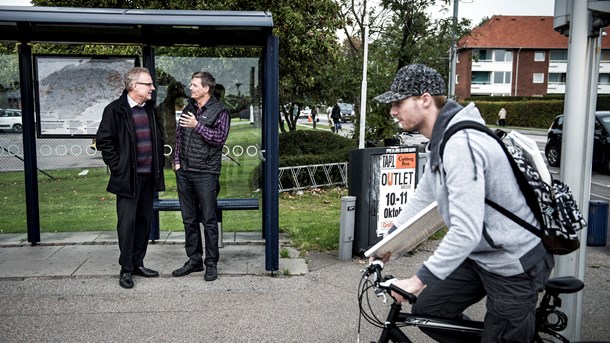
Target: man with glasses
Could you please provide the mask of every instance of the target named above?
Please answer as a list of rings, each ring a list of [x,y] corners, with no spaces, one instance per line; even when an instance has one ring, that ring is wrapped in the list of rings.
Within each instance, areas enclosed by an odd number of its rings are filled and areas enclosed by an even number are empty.
[[[101,151],[103,159],[111,173],[107,188],[108,192],[116,194],[117,228],[120,254],[119,261],[121,267],[119,283],[122,288],[130,288],[134,286],[132,274],[144,277],[156,277],[160,274],[154,270],[144,267],[143,261],[146,253],[153,212],[153,203],[154,193],[165,189],[163,170],[164,160],[163,150],[164,144],[158,118],[154,110],[155,106],[152,100],[152,93],[155,89],[150,73],[146,68],[136,67],[127,71],[124,81],[125,88],[121,96],[106,106],[96,136],[97,149]]]
[[[535,311],[538,293],[544,288],[554,264],[553,256],[548,253],[538,237],[485,203],[488,198],[532,225],[540,227],[522,193],[506,155],[496,140],[477,129],[462,129],[443,142],[445,131],[462,121],[474,121],[485,124],[473,102],[464,107],[452,100],[446,100],[444,79],[436,70],[420,64],[404,66],[397,72],[389,91],[375,97],[378,102],[391,104],[390,113],[406,131],[417,131],[430,140],[426,148],[427,159],[425,168],[414,195],[393,223],[397,228],[434,201],[438,203],[438,210],[449,230],[435,251],[412,277],[396,281],[394,285],[411,293],[421,293],[412,308],[412,313],[451,319],[466,319],[462,312],[468,307],[486,297],[487,310],[482,342],[530,342],[533,338],[535,326]],[[464,333],[453,332],[449,334],[422,328],[424,332],[439,342],[465,342],[478,341]],[[441,143],[446,143],[443,155],[439,151]],[[404,301],[401,296],[393,294],[400,301]]]

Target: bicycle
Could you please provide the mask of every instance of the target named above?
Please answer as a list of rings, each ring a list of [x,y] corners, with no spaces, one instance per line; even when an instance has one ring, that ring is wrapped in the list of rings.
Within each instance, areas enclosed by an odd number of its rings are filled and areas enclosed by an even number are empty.
[[[390,294],[390,290],[398,293],[411,304],[415,303],[417,299],[416,295],[406,292],[391,283],[396,279],[390,275],[381,275],[384,266],[383,262],[377,260],[370,263],[363,272],[359,286],[359,296],[360,318],[364,317],[368,322],[382,330],[378,343],[395,342],[412,342],[400,328],[408,326],[423,327],[458,332],[471,333],[480,338],[483,332],[483,321],[454,320],[402,312],[402,304],[397,302]],[[548,281],[541,301],[536,310],[536,321],[534,343],[540,343],[552,340],[544,337],[552,336],[564,343],[569,343],[568,339],[558,333],[567,327],[567,316],[558,309],[561,305],[560,294],[568,294],[578,292],[584,288],[584,283],[580,280],[570,276],[553,278]],[[370,289],[386,303],[387,299],[386,294],[390,295],[394,301],[385,321],[381,321],[372,311],[369,296]],[[364,303],[365,299],[370,313],[365,310]],[[360,335],[360,319],[359,321],[358,338]]]

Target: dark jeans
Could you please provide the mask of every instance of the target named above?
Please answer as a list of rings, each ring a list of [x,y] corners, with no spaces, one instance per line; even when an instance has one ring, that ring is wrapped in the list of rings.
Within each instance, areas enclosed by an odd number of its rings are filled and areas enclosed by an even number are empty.
[[[189,258],[189,263],[197,265],[204,265],[216,264],[219,258],[218,239],[219,234],[216,215],[216,210],[217,206],[216,199],[220,189],[219,176],[214,174],[186,171],[180,169],[176,171],[177,185],[182,217],[185,230],[185,245],[186,253]],[[205,250],[205,259],[203,259],[203,253],[201,229],[198,223],[203,223],[204,228]]]
[[[143,266],[143,260],[146,254],[153,212],[154,181],[151,174],[137,174],[136,198],[130,198],[117,195],[116,199],[117,215],[117,226],[118,240],[120,252],[119,263],[121,266],[121,272],[132,272],[135,267]]]
[[[532,341],[535,330],[535,312],[538,294],[543,290],[554,264],[552,255],[549,254],[527,272],[510,277],[504,277],[485,271],[472,260],[466,259],[447,279],[429,283],[421,293],[412,308],[413,313],[452,319],[468,319],[461,313],[467,308],[487,296],[483,339],[480,342],[512,342],[519,343]],[[426,329],[421,328],[427,335],[440,342],[479,342],[476,338],[464,333]]]
[[[336,119],[338,120],[333,120],[334,125],[335,129],[336,133],[337,132],[342,129],[341,123],[340,119]]]

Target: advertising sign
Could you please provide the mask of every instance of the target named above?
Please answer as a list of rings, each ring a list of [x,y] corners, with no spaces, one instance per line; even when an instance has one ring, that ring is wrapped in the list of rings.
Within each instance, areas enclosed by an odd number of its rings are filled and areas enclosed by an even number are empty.
[[[377,204],[377,215],[378,221],[377,232],[377,236],[381,236],[391,228],[393,219],[397,217],[408,200],[413,194],[415,190],[417,159],[417,152],[412,148],[412,152],[404,148],[402,152],[378,155],[378,167],[379,173],[377,178],[379,194]]]

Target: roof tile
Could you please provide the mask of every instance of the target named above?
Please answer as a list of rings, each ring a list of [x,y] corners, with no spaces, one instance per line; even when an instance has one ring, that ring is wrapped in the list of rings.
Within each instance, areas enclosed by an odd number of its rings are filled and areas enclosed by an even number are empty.
[[[555,31],[553,27],[553,16],[510,16],[496,15],[484,23],[472,29],[470,35],[461,38],[458,43],[458,48],[513,48],[536,49],[568,49],[568,38]],[[605,35],[602,39],[602,44],[603,48],[610,48],[610,38]]]

